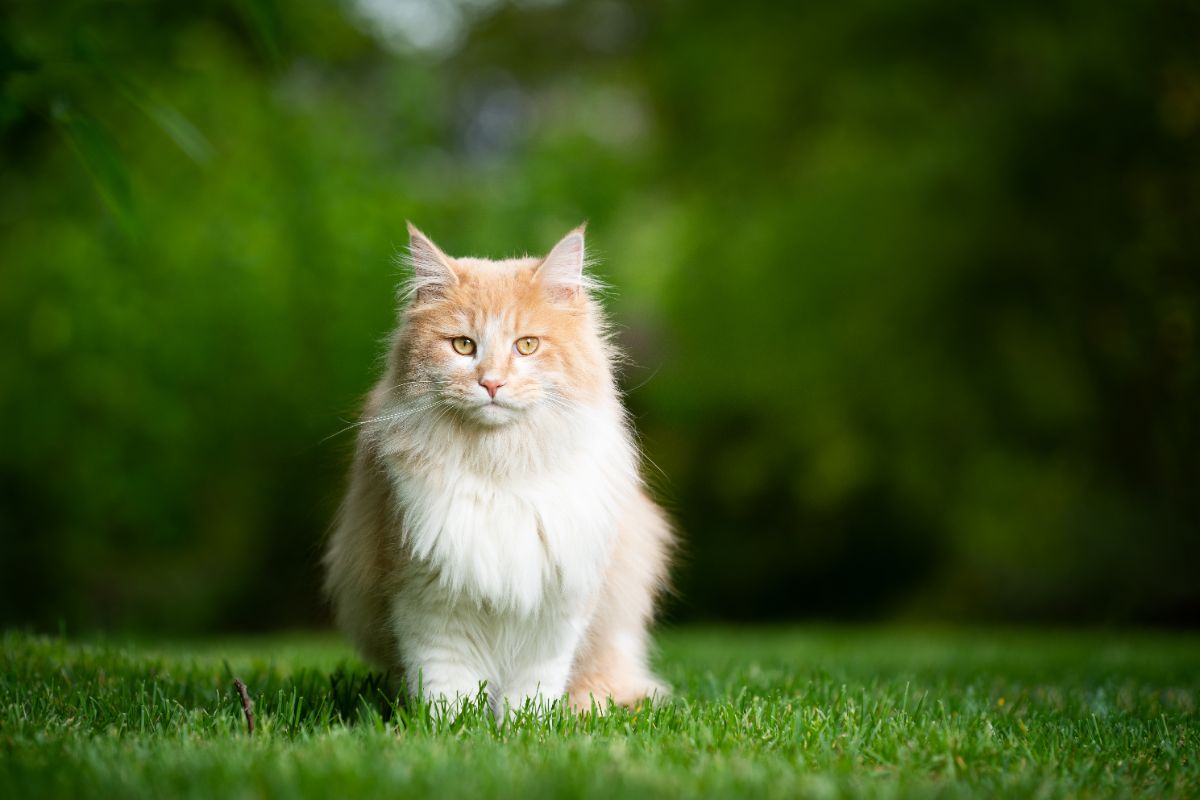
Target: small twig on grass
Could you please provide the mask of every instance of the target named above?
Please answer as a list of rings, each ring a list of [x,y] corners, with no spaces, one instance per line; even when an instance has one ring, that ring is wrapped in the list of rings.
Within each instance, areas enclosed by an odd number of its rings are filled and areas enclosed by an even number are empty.
[[[254,734],[254,718],[252,708],[252,702],[249,696],[246,684],[240,678],[234,678],[233,683],[239,694],[248,729],[250,735]]]

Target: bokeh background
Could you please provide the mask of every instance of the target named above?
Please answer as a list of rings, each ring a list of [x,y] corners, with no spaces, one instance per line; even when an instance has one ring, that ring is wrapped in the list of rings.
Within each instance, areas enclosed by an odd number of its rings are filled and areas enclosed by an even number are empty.
[[[394,322],[395,255],[411,218],[453,254],[540,252],[584,218],[630,365],[622,376],[658,489],[686,536],[671,620],[872,619],[1190,625],[1200,623],[1200,387],[1197,367],[1200,279],[1200,8],[1191,2],[1065,3],[853,0],[839,3],[435,0],[238,0],[67,2],[14,1],[0,11],[0,624],[177,633],[326,624],[317,563],[353,443],[343,429],[377,372],[382,339]]]

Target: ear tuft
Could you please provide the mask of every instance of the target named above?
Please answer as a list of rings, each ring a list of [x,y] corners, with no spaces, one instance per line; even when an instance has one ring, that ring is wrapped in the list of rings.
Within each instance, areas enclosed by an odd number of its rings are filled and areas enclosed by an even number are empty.
[[[540,282],[557,296],[572,298],[585,287],[586,282],[583,273],[586,261],[584,232],[586,227],[585,222],[571,231],[556,244],[535,271],[534,279]]]
[[[409,220],[407,227],[410,238],[406,254],[402,259],[412,272],[412,276],[407,285],[404,294],[413,298],[416,304],[428,302],[441,296],[448,287],[458,283],[458,278],[451,259]]]

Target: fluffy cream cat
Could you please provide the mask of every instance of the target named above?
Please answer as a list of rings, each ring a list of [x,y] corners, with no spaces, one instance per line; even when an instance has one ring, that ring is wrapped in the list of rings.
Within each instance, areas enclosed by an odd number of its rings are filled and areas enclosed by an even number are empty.
[[[639,461],[613,375],[614,349],[606,337],[603,315],[585,274],[584,228],[569,232],[546,257],[498,261],[449,257],[410,224],[409,260],[413,273],[382,377],[367,399],[347,494],[326,554],[327,584],[339,625],[372,661],[405,676],[409,689],[454,707],[484,684],[494,714],[531,700],[540,707],[569,693],[571,705],[583,710],[611,699],[627,706],[665,689],[648,669],[648,630],[656,599],[665,587],[672,534],[663,514],[648,496],[639,473]]]

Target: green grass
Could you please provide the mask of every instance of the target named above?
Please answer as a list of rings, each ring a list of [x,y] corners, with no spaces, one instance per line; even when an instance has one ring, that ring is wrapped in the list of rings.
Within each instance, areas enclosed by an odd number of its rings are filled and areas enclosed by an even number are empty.
[[[618,710],[597,719],[554,712],[539,719],[522,713],[499,727],[482,711],[445,723],[422,708],[396,708],[373,676],[334,638],[304,635],[174,643],[83,641],[5,634],[0,677],[0,797],[69,796],[321,797],[372,794],[487,797],[690,795],[845,796],[1200,797],[1200,638],[1193,636],[1053,632],[778,629],[684,630],[662,634],[659,668],[678,690],[675,701],[633,713]],[[249,737],[231,678],[245,679],[256,702],[257,731]]]

